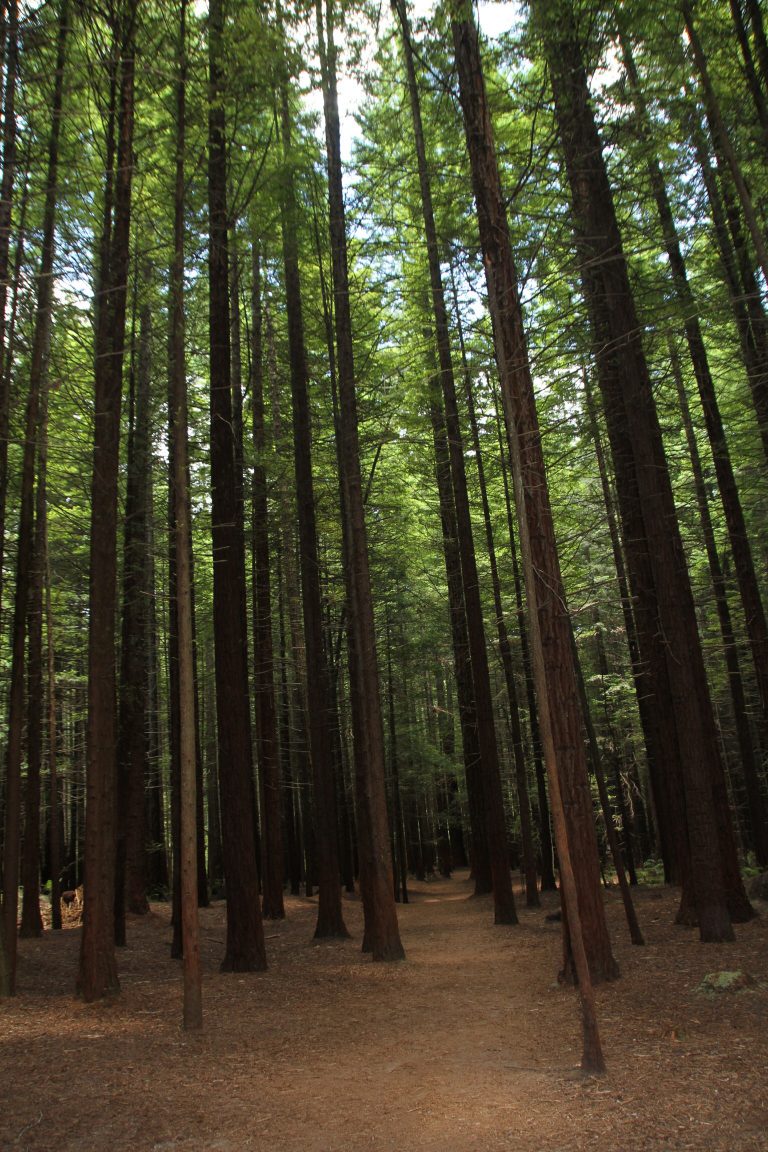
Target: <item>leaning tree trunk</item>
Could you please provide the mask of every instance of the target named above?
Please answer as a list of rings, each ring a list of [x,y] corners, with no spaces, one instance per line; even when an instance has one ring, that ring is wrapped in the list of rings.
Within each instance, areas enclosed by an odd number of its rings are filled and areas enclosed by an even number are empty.
[[[358,815],[365,822],[367,835],[360,845],[367,942],[374,960],[389,961],[404,958],[395,906],[385,783],[385,754],[380,691],[360,464],[357,410],[340,144],[340,128],[336,82],[336,56],[333,38],[334,20],[332,0],[326,6],[327,51],[323,39],[322,0],[318,0],[317,13],[321,52],[329,189],[330,227],[336,331],[341,442],[340,447],[348,546],[346,573],[350,645],[352,649],[351,674],[358,681],[351,701],[358,710],[356,736],[363,741],[357,751],[358,761],[365,771],[358,773]]]
[[[561,578],[531,374],[528,359],[514,263],[479,50],[477,31],[463,4],[452,9],[453,35],[464,120],[501,384],[511,441],[511,458],[516,478],[515,493],[524,554],[532,643],[536,643],[534,666],[540,710],[546,709],[547,728],[542,727],[564,889],[573,957],[588,1012],[590,980],[610,980],[619,973],[612,952],[603,908],[596,837],[586,760],[581,731],[581,713],[571,647],[570,622]],[[589,968],[582,965],[584,948]]]
[[[700,322],[698,310],[688,279],[685,263],[662,171],[655,153],[648,151],[647,169],[664,236],[664,243],[675,288],[682,311],[684,330],[704,416],[731,548],[755,673],[761,712],[760,730],[763,746],[768,748],[768,630],[745,520]],[[641,130],[647,141],[650,134],[648,115],[635,64],[628,41],[622,36],[621,41],[624,60]]]
[[[690,0],[682,0],[681,7],[691,50],[703,91],[705,106],[710,129],[718,150],[725,158],[735,186],[744,217],[764,278],[768,282],[768,249],[764,233],[758,220],[753,200],[721,112],[718,99],[710,76],[708,63],[693,15],[693,6]]]

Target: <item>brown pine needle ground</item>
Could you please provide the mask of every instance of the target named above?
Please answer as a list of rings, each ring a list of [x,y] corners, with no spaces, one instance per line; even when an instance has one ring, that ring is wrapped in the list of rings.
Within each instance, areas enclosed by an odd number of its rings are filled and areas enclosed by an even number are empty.
[[[695,931],[672,926],[676,894],[656,887],[636,894],[646,948],[629,944],[618,895],[605,894],[623,979],[598,991],[598,1008],[609,1075],[597,1081],[576,1075],[580,1048],[576,996],[555,982],[560,952],[560,926],[543,918],[557,906],[552,896],[541,911],[520,910],[520,927],[494,928],[489,899],[469,899],[471,887],[464,873],[452,880],[413,884],[413,902],[398,909],[408,960],[400,965],[375,965],[360,953],[361,910],[357,901],[344,901],[352,942],[312,944],[314,902],[290,897],[286,922],[266,925],[270,971],[252,976],[218,974],[224,939],[224,904],[201,911],[205,1030],[200,1037],[181,1032],[181,967],[169,959],[168,908],[155,904],[151,916],[129,921],[129,946],[118,955],[123,993],[112,1003],[86,1007],[73,997],[79,930],[70,930],[19,943],[19,996],[0,1006],[0,1149],[34,1152],[239,1152],[250,1148],[262,1152],[571,1152],[580,1148],[609,1152],[747,1152],[768,1149],[768,916],[738,928],[736,945],[699,945]],[[737,968],[758,981],[745,990],[706,997],[695,990],[707,973]]]

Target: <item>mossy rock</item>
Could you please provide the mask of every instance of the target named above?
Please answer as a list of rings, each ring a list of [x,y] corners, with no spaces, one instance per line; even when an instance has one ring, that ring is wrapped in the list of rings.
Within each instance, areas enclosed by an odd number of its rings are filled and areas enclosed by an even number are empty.
[[[701,983],[696,987],[695,992],[711,997],[726,993],[735,993],[756,987],[758,982],[754,977],[741,970],[725,970],[707,974]]]

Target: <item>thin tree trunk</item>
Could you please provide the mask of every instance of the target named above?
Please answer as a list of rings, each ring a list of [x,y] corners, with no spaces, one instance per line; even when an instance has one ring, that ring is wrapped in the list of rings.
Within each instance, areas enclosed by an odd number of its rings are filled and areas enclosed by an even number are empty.
[[[283,246],[292,394],[294,460],[298,519],[302,602],[306,651],[306,684],[309,737],[314,789],[317,879],[319,894],[315,938],[345,938],[349,935],[343,919],[337,829],[336,793],[331,754],[329,668],[323,638],[322,601],[312,459],[312,436],[309,395],[309,377],[304,336],[303,310],[298,255],[298,218],[295,187],[291,170],[291,126],[286,81],[280,91],[280,110],[286,173],[282,211]]]
[[[753,201],[742,172],[736,153],[725,125],[709,72],[707,60],[694,18],[691,0],[681,0],[681,9],[685,23],[691,50],[704,94],[704,101],[711,132],[718,150],[725,158],[733,179],[747,226],[764,278],[768,283],[768,250],[763,232],[758,221]]]
[[[527,907],[540,907],[538,891],[528,780],[519,703],[512,660],[512,650],[505,619],[492,524],[491,511],[488,498],[482,449],[480,440],[471,379],[467,359],[453,268],[450,268],[462,362],[465,394],[480,491],[493,593],[498,640],[509,704],[509,715],[521,836]]]
[[[181,920],[183,956],[183,1027],[189,1031],[201,1030],[203,1022],[198,915],[197,821],[197,724],[194,682],[194,633],[193,629],[191,519],[189,483],[187,387],[185,366],[184,261],[184,241],[186,102],[186,26],[187,0],[181,0],[179,12],[179,68],[176,91],[175,189],[174,208],[174,255],[171,269],[170,316],[170,383],[169,410],[173,468],[172,480],[175,515],[175,586],[173,590],[178,633],[180,837]]]
[[[281,783],[274,682],[269,534],[267,498],[266,445],[264,407],[261,286],[261,268],[258,245],[254,238],[252,254],[252,331],[251,376],[252,430],[254,453],[252,480],[253,570],[253,629],[258,761],[260,769],[263,826],[262,911],[266,919],[284,919],[283,885],[284,867],[281,822]]]
[[[756,47],[758,64],[764,90],[768,91],[768,40],[766,36],[759,0],[746,0],[746,10],[751,25]]]
[[[628,652],[642,730],[649,773],[657,800],[663,799],[665,792],[660,782],[663,778],[660,766],[665,756],[665,743],[657,709],[647,687],[647,677],[640,653],[640,644],[614,506],[614,496],[611,488],[594,401],[587,376],[583,378],[585,407],[600,478],[623,618]],[[670,804],[665,802],[656,804],[657,833],[666,880],[679,879],[676,870],[679,856],[675,844],[675,833],[670,826],[672,815]]]
[[[717,548],[702,465],[692,421],[678,356],[671,337],[669,337],[669,351],[690,458],[700,522],[707,555],[723,647],[739,748],[739,761],[747,793],[752,840],[758,864],[768,865],[768,817],[762,794],[759,770],[751,735],[743,681],[724,575]]]
[[[62,928],[61,910],[62,822],[58,768],[59,726],[57,719],[57,705],[55,655],[51,585],[51,573],[48,550],[47,519],[42,522],[42,548],[45,572],[46,659],[47,699],[46,719],[49,790],[49,855],[51,882],[51,926],[54,931]],[[44,427],[39,448],[47,453],[47,431]],[[40,464],[40,475],[44,475],[42,454]]]
[[[505,415],[500,409],[497,392],[494,388],[494,408],[499,442],[500,460],[505,499],[507,531],[515,592],[515,601],[527,700],[530,731],[537,791],[542,890],[553,892],[556,888],[552,836],[550,824],[550,811],[546,787],[546,776],[541,753],[541,741],[535,691],[532,672],[528,631],[514,527],[513,504],[510,492],[507,462],[509,439]]]
[[[768,103],[757,73],[747,28],[741,8],[741,0],[730,0],[730,6],[733,22],[743,61],[746,81],[754,104],[762,135],[764,147],[768,155]]]
[[[16,171],[16,137],[17,131],[15,107],[18,65],[18,0],[10,0],[8,7],[4,60],[5,66],[5,85],[3,105],[2,162],[3,166],[0,184],[0,610],[2,606],[3,578],[5,551],[5,527],[8,475],[8,448],[10,405],[10,365],[7,347],[6,318],[13,196]],[[12,972],[13,964],[8,961],[7,971]],[[7,948],[13,947],[8,939]]]
[[[150,658],[149,611],[151,592],[148,576],[149,518],[149,498],[152,471],[150,415],[150,390],[152,322],[149,300],[141,305],[139,322],[138,363],[132,362],[130,376],[130,410],[127,459],[127,486],[124,511],[124,533],[122,611],[122,631],[119,680],[116,923],[116,944],[125,945],[125,913],[148,914],[145,800],[149,755],[149,672]],[[145,273],[145,290],[149,288],[149,276]]]
[[[688,119],[690,131],[708,198],[713,228],[736,327],[739,335],[743,358],[765,456],[768,461],[768,324],[736,205],[725,189],[722,196],[705,144],[700,124],[693,114]]]

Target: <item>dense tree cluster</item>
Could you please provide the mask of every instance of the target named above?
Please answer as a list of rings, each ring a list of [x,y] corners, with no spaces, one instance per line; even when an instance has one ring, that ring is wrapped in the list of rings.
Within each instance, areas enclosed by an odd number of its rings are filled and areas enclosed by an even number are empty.
[[[283,891],[319,893],[316,936],[346,937],[341,895],[359,888],[373,960],[402,959],[395,904],[408,899],[408,876],[471,866],[477,893],[492,893],[497,924],[517,923],[512,872],[520,868],[529,907],[560,878],[565,976],[578,983],[585,1024],[584,1066],[602,1066],[590,986],[617,977],[600,886],[616,874],[634,942],[643,943],[630,896],[642,865],[681,887],[680,922],[698,925],[702,941],[726,941],[751,914],[743,868],[768,866],[768,629],[763,601],[768,440],[768,41],[758,0],[534,1],[508,10],[508,32],[484,42],[470,0],[443,0],[428,15],[396,0],[390,12],[360,4],[60,0],[38,5],[9,0],[1,8],[0,363],[0,662],[3,680],[1,991],[15,990],[17,934],[41,933],[41,884],[60,927],[60,889],[85,885],[78,992],[89,1001],[120,988],[116,947],[126,942],[126,913],[145,914],[151,897],[173,899],[174,955],[184,957],[186,1026],[201,1026],[196,908],[217,893],[228,901],[224,971],[265,968],[263,919],[284,916]]]

